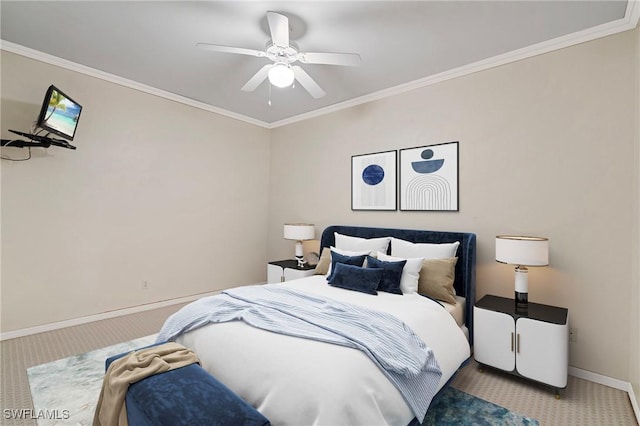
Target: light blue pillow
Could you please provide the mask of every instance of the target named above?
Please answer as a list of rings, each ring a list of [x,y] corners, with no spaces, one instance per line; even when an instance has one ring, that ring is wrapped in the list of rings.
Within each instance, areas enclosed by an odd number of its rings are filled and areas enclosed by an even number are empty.
[[[365,268],[358,266],[351,265],[343,263],[336,263],[332,275],[328,282],[331,286],[339,287],[345,289],[352,290],[374,295],[377,295],[377,289],[382,277],[384,269],[378,268]]]
[[[403,294],[400,288],[402,273],[404,267],[406,263],[406,260],[396,261],[381,261],[371,256],[367,256],[367,268],[378,268],[383,269],[382,278],[376,290],[401,295]]]
[[[335,270],[336,264],[344,264],[357,266],[362,267],[365,259],[368,255],[349,256],[340,254],[334,251],[331,251],[331,272],[327,279],[328,281],[333,277]]]

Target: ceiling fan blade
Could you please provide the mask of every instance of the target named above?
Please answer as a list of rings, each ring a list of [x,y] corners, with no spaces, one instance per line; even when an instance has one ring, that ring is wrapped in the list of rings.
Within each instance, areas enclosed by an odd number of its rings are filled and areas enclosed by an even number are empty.
[[[265,51],[260,51],[252,49],[243,48],[204,43],[197,43],[196,46],[197,47],[204,50],[219,52],[228,53],[240,54],[259,57],[265,57],[266,55]]]
[[[303,63],[314,64],[342,65],[345,66],[359,66],[361,63],[361,59],[360,55],[353,53],[326,53],[310,52],[302,53],[302,52],[298,54],[298,60]]]
[[[317,99],[322,97],[326,94],[314,80],[299,66],[292,66],[293,73],[296,79],[302,86],[306,90],[311,94],[311,96]]]
[[[285,48],[289,47],[289,23],[288,18],[284,15],[271,11],[267,11],[267,19],[271,34],[272,43],[277,46]]]
[[[267,80],[269,70],[275,65],[273,64],[269,64],[262,67],[241,89],[243,91],[248,91],[246,92],[254,91],[266,78]]]

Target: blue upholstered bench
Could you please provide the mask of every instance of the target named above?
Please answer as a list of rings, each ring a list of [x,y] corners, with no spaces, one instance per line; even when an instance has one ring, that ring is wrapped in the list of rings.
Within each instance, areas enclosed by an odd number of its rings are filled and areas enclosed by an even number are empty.
[[[203,369],[196,363],[187,366],[151,376],[130,386],[126,396],[126,403],[128,423],[132,426],[177,426],[181,425],[198,426],[225,426],[236,425],[267,426],[271,424],[268,419]],[[106,359],[105,372],[112,362],[127,354],[123,353]]]

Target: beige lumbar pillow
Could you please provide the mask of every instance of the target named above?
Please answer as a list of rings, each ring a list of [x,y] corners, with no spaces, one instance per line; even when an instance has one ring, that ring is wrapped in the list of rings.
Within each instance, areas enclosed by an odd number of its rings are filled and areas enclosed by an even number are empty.
[[[452,304],[456,304],[455,291],[453,286],[455,275],[455,266],[457,262],[457,256],[452,258],[436,259],[428,259],[424,260],[420,274],[418,284],[418,293],[423,294],[435,299]]]
[[[329,268],[331,264],[331,252],[330,248],[326,247],[322,250],[320,258],[315,268],[314,273],[316,275],[327,275]]]

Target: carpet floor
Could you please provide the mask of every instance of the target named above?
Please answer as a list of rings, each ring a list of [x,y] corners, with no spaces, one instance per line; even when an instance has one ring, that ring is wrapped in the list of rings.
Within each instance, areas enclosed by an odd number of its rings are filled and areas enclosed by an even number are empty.
[[[29,385],[27,370],[31,367],[156,333],[169,315],[184,305],[175,305],[129,315],[4,341],[0,343],[0,424],[10,426],[36,426],[34,418],[15,418],[9,415],[11,409],[26,413],[34,408]],[[452,383],[452,387],[520,414],[538,420],[541,425],[608,425],[633,426],[637,424],[628,395],[622,391],[570,376],[567,388],[561,392],[562,398],[557,401],[551,388],[490,369],[479,372],[476,362],[471,362],[461,369]]]
[[[155,341],[155,335],[151,335],[32,367],[27,370],[28,378],[35,412],[41,416],[37,419],[38,426],[61,426],[65,425],[90,426],[103,382],[105,358],[149,345]],[[447,425],[524,426],[538,426],[538,421],[520,415],[509,410],[456,389],[449,387],[441,394],[423,422],[423,426]]]

